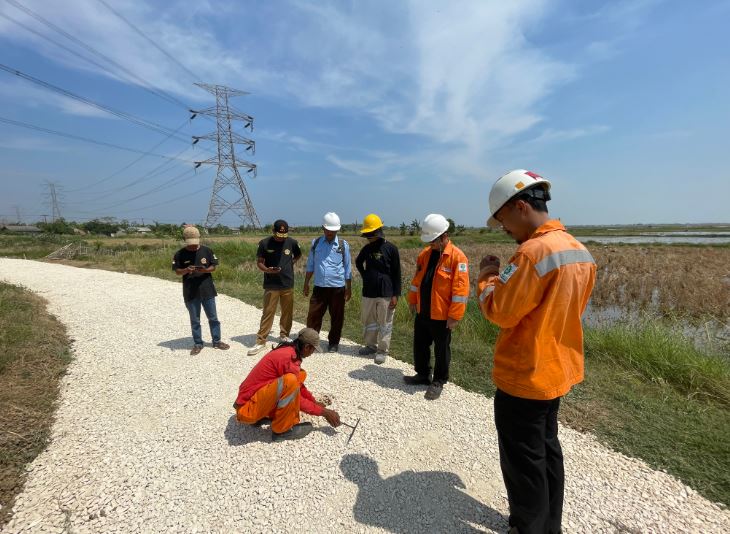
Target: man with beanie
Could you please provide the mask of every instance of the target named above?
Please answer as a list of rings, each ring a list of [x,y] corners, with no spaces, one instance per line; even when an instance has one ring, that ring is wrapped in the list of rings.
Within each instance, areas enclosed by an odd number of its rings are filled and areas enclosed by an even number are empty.
[[[289,226],[285,220],[279,219],[273,224],[273,235],[260,241],[258,246],[257,257],[257,268],[264,273],[263,286],[264,292],[262,317],[255,345],[248,351],[248,355],[255,355],[264,349],[266,340],[273,324],[275,313],[280,302],[281,314],[279,324],[280,329],[279,334],[280,342],[290,341],[289,336],[292,324],[294,298],[293,294],[294,278],[294,265],[301,256],[301,251],[297,241],[288,236]]]
[[[200,322],[200,312],[202,307],[208,319],[212,340],[213,347],[222,350],[230,349],[229,345],[221,341],[221,332],[220,323],[217,317],[215,298],[217,294],[213,281],[212,274],[219,262],[213,251],[209,248],[200,244],[200,231],[193,225],[186,225],[183,229],[183,235],[185,246],[176,252],[172,261],[172,268],[176,274],[182,276],[184,301],[189,313],[194,345],[190,352],[191,356],[199,354],[204,346]]]
[[[377,214],[369,214],[364,219],[361,234],[368,242],[361,250],[356,259],[356,267],[363,280],[362,297],[362,318],[364,330],[364,345],[358,352],[362,355],[375,355],[374,360],[376,364],[384,363],[388,354],[392,331],[394,314],[401,291],[401,273],[399,253],[397,247],[385,239],[383,231],[383,222]]]

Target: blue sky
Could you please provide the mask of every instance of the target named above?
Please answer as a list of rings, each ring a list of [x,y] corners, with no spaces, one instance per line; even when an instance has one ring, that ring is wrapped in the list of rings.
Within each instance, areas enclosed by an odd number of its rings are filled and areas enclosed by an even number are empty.
[[[184,139],[211,132],[215,124],[201,116],[189,122],[186,107],[197,109],[213,105],[213,97],[193,85],[195,81],[228,85],[252,93],[234,100],[235,107],[255,117],[256,156],[248,158],[258,166],[258,178],[244,178],[262,224],[283,216],[295,225],[318,224],[324,211],[336,211],[344,222],[359,221],[372,211],[394,226],[438,211],[464,225],[482,226],[488,215],[487,196],[492,183],[511,168],[529,168],[554,182],[550,212],[568,224],[730,222],[725,192],[729,181],[730,49],[726,36],[730,13],[730,1],[571,1],[564,0],[488,1],[209,1],[205,2],[121,0],[109,4],[183,64],[187,71],[168,58],[97,0],[41,1],[37,0],[0,1],[0,63],[113,108],[171,128],[184,140],[168,139],[153,152],[190,161],[210,158],[214,145],[203,141],[193,148]],[[153,171],[167,160],[150,156],[121,171],[140,155],[0,123],[0,216],[14,220],[17,208],[26,222],[51,213],[44,197],[48,180],[59,184],[62,216],[78,220],[108,215],[133,220],[176,222],[205,221],[215,170],[177,161]],[[147,152],[166,137],[0,71],[1,117]],[[109,64],[10,4],[19,3],[116,62]],[[175,105],[140,87],[140,79],[182,102]],[[98,64],[87,62],[58,45],[78,51]],[[221,222],[237,224],[229,215]]]

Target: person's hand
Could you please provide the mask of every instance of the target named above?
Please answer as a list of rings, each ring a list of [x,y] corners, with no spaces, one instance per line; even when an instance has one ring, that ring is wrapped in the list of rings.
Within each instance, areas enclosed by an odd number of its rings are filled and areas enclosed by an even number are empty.
[[[398,297],[396,296],[392,296],[390,300],[389,309],[394,309],[397,307]]]
[[[339,414],[335,410],[324,408],[322,412],[322,415],[332,427],[338,427],[341,423]]]
[[[348,302],[351,298],[351,293],[352,295],[351,288],[347,287],[346,287],[345,292],[345,302]]]
[[[446,325],[448,329],[452,330],[456,327],[459,322],[459,320],[454,319],[449,317],[448,319],[447,317],[447,323]]]
[[[282,268],[278,267],[267,267],[267,273],[272,274],[276,274],[280,272]]]
[[[309,283],[305,282],[303,288],[303,295],[306,297],[308,297],[310,292]]]
[[[410,310],[411,314],[415,314],[417,313],[417,309],[416,304],[410,303],[409,304],[409,312]]]
[[[188,272],[189,273],[195,272],[196,270],[196,266],[194,265],[189,265],[186,269]]]
[[[480,267],[479,278],[486,276],[499,274],[500,262],[499,258],[495,256],[491,255],[487,255],[482,259],[480,263]]]

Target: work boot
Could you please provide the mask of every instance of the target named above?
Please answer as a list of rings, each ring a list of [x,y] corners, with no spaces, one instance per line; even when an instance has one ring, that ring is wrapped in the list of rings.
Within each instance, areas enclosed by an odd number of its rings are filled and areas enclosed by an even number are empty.
[[[412,376],[404,376],[403,379],[406,384],[411,385],[430,385],[431,381],[429,377],[423,375],[417,374]]]
[[[260,343],[262,344],[256,344],[255,346],[248,350],[247,355],[252,356],[257,354],[266,348],[265,343]]]
[[[368,346],[363,346],[358,350],[358,354],[360,355],[367,356],[376,353],[376,349],[374,347]]]
[[[220,342],[214,343],[213,342],[213,346],[215,349],[224,350],[228,350],[230,347],[230,345],[224,342],[218,341]]]
[[[191,355],[197,355],[202,351],[203,347],[202,345],[196,345],[191,349],[190,354]]]
[[[435,400],[439,398],[441,394],[443,388],[443,384],[435,380],[428,388],[424,396],[428,400]]]
[[[287,431],[282,433],[277,433],[272,431],[272,442],[279,442],[287,440],[295,440],[303,438],[309,434],[313,429],[312,423],[306,422],[297,424]]]
[[[385,362],[387,358],[387,354],[380,352],[379,352],[375,355],[374,362],[379,365],[384,363]]]

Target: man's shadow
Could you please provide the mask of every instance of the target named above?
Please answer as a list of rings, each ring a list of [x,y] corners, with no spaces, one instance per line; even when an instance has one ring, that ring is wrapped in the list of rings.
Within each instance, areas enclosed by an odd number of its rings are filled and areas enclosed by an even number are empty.
[[[224,431],[224,435],[227,441],[230,446],[240,446],[258,442],[271,442],[271,429],[268,423],[258,427],[238,422],[235,415],[231,415]],[[336,430],[328,426],[326,427],[318,427],[313,430],[316,432],[320,432],[330,437],[337,435]]]
[[[185,337],[158,342],[158,346],[167,348],[172,351],[177,350],[183,350],[185,349],[190,350],[194,344],[193,340],[191,336],[187,336]]]
[[[420,534],[424,532],[483,532],[475,526],[501,531],[509,529],[507,518],[495,510],[485,505],[462,491],[466,487],[455,473],[431,471],[420,472],[408,471],[385,479],[381,477],[377,464],[372,458],[358,454],[348,454],[341,460],[340,468],[347,479],[359,486],[354,511],[355,520],[362,524],[376,526],[395,533],[410,534]]]
[[[352,378],[363,381],[370,381],[382,387],[402,391],[409,394],[422,393],[426,390],[426,386],[411,386],[404,383],[403,378],[403,373],[401,370],[381,366],[374,364],[369,364],[360,369],[353,370],[347,374]]]

